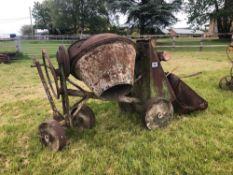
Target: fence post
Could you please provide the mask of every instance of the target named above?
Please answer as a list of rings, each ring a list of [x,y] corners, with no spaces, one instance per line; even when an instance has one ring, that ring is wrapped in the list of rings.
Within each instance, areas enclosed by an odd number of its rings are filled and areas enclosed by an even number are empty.
[[[16,52],[18,52],[18,54],[21,50],[21,38],[18,36],[15,41],[16,43]]]
[[[199,51],[202,51],[203,49],[203,38],[201,38],[200,42],[200,46]]]
[[[174,50],[176,46],[176,44],[175,38],[177,37],[173,36],[172,36],[172,45]]]
[[[203,36],[201,38],[200,42],[200,46],[199,51],[203,51],[204,40],[206,37],[206,35],[204,33]]]

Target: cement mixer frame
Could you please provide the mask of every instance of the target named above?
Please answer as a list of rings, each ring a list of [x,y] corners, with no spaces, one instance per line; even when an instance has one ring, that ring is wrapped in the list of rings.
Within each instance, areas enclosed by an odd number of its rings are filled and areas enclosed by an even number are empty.
[[[92,128],[95,124],[95,116],[93,112],[86,104],[87,100],[90,99],[110,100],[117,101],[122,111],[139,112],[142,117],[146,127],[149,129],[153,129],[165,126],[173,116],[173,106],[171,102],[175,100],[175,96],[160,63],[161,59],[163,59],[161,55],[155,52],[150,40],[138,40],[136,43],[136,48],[137,54],[135,63],[134,86],[126,95],[120,96],[100,98],[93,93],[86,90],[78,84],[74,82],[69,78],[70,64],[67,60],[69,56],[64,47],[60,46],[57,53],[57,57],[58,69],[55,69],[50,59],[46,50],[42,50],[42,57],[43,63],[41,63],[35,58],[33,67],[36,67],[53,112],[53,119],[41,123],[39,127],[39,135],[42,145],[49,147],[51,150],[56,151],[61,150],[66,144],[65,128],[76,128],[83,129]],[[55,104],[53,96],[57,99],[61,98],[63,112],[59,112]],[[76,103],[71,106],[69,99],[70,96],[81,97]],[[73,89],[67,87],[67,83],[73,86]]]

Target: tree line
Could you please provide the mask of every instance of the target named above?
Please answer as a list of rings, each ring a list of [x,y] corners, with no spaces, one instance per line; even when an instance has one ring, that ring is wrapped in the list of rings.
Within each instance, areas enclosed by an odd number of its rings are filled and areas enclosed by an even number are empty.
[[[233,0],[188,0],[186,4],[185,2],[186,11],[189,16],[188,17],[189,23],[197,27],[206,24],[208,21],[213,20],[216,22],[218,31],[219,34],[229,33],[233,32]],[[223,38],[228,37],[231,35],[221,35],[218,37]]]
[[[152,34],[160,31],[160,29],[171,25],[177,22],[175,14],[181,10],[185,11],[188,15],[188,20],[191,25],[196,28],[199,28],[208,22],[213,17],[217,22],[218,31],[222,33],[227,33],[232,32],[233,14],[233,0],[189,0],[185,1],[179,0],[45,0],[42,2],[35,2],[33,7],[32,14],[35,21],[34,29],[47,29],[50,34],[66,34],[87,33],[94,34],[92,33],[113,32],[122,32],[122,28],[119,27],[119,16],[122,14],[127,16],[126,27],[128,29],[136,30],[141,34]]]

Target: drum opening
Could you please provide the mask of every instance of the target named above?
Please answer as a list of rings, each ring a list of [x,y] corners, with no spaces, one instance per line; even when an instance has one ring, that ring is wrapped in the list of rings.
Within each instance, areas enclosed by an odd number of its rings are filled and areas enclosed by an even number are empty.
[[[121,85],[116,85],[112,87],[111,87],[102,93],[100,97],[108,99],[116,99],[121,96],[127,95],[132,87],[132,85],[128,84],[119,84]]]

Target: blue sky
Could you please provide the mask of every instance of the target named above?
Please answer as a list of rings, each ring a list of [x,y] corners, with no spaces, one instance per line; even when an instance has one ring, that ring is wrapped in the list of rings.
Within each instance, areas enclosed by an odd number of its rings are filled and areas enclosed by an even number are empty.
[[[0,34],[6,34],[15,33],[19,34],[21,26],[26,24],[29,25],[30,23],[29,7],[33,8],[33,3],[36,1],[42,2],[44,0],[1,0],[0,11]],[[173,26],[175,27],[187,27],[186,21],[185,19],[186,15],[181,13],[178,13],[177,16],[179,20],[179,22],[178,23]],[[121,18],[121,23],[125,22],[124,21],[124,17]]]

